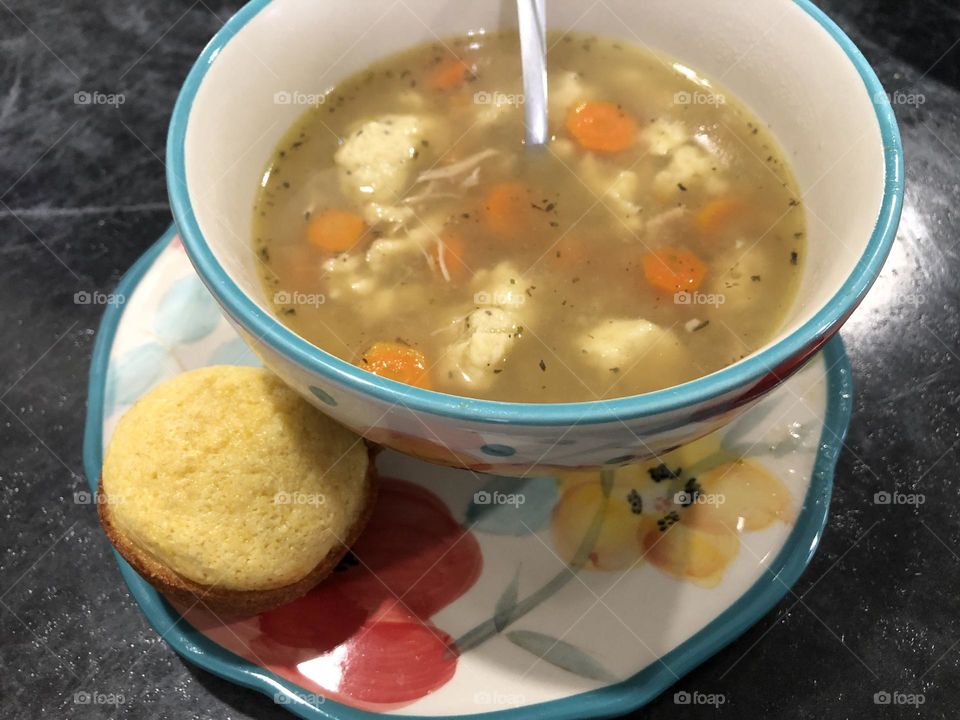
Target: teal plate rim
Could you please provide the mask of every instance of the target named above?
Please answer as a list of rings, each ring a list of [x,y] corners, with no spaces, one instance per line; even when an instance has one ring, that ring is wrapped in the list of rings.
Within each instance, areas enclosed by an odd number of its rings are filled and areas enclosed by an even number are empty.
[[[704,661],[720,651],[758,621],[789,591],[811,560],[826,525],[836,463],[851,419],[853,390],[850,364],[838,334],[821,350],[827,365],[827,407],[810,486],[794,527],[784,545],[764,575],[717,618],[685,642],[638,673],[616,684],[553,701],[493,712],[453,716],[403,716],[412,720],[438,720],[468,717],[477,720],[520,720],[534,715],[552,720],[582,720],[623,715],[647,704]],[[114,553],[123,578],[150,625],[182,658],[220,677],[258,691],[275,700],[282,696],[285,709],[306,720],[371,720],[383,714],[355,708],[332,700],[312,702],[313,694],[219,646],[181,619],[181,615],[118,554]],[[90,370],[83,450],[84,467],[90,490],[95,491],[102,464],[102,434],[106,379],[111,349],[123,312],[123,305],[107,305],[96,336]],[[130,298],[144,275],[177,232],[173,225],[122,277],[116,292]]]

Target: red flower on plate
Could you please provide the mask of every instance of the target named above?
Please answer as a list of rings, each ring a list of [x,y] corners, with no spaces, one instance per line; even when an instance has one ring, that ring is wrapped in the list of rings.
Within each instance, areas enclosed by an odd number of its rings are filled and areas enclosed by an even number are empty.
[[[476,581],[482,569],[482,556],[476,538],[458,524],[442,501],[423,487],[401,480],[383,477],[373,515],[365,531],[334,574],[302,598],[262,615],[217,627],[212,623],[201,630],[221,644],[306,689],[352,706],[381,711],[401,707],[443,686],[456,671],[457,654],[451,637],[431,623],[431,617],[465,593]]]

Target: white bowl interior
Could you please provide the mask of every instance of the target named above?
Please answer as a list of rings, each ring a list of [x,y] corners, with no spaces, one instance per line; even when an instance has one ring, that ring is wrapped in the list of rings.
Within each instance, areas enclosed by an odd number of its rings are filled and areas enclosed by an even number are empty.
[[[584,10],[584,3],[550,2],[548,23],[551,29],[583,31],[648,45],[667,54],[734,93],[768,123],[791,160],[806,207],[808,228],[807,256],[800,294],[782,329],[781,338],[803,324],[838,291],[865,250],[881,206],[884,186],[883,146],[872,100],[855,67],[828,33],[801,8],[789,0],[750,0],[719,4],[712,0],[607,0]],[[199,89],[188,119],[185,147],[186,177],[198,224],[214,255],[239,287],[267,311],[251,248],[252,207],[261,174],[279,139],[305,108],[301,105],[277,104],[275,94],[282,92],[320,93],[377,58],[415,44],[473,30],[515,27],[513,0],[497,4],[448,0],[406,0],[388,5],[377,0],[353,0],[345,11],[342,4],[312,0],[274,0],[245,25],[216,57]]]

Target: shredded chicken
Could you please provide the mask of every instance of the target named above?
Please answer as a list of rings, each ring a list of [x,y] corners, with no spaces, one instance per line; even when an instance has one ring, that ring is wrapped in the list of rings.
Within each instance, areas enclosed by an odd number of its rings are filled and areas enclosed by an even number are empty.
[[[460,183],[460,187],[465,189],[468,188],[473,187],[479,184],[480,172],[480,167],[476,166],[470,175],[463,179]]]
[[[664,233],[675,229],[675,224],[687,217],[690,213],[685,206],[679,206],[660,212],[649,220],[646,225],[646,230],[648,234],[656,238]]]
[[[452,280],[446,264],[446,245],[441,236],[437,240],[438,249],[437,256],[437,263],[442,276],[448,284]]]
[[[451,180],[464,173],[472,170],[482,162],[488,158],[493,156],[499,154],[498,150],[490,148],[478,152],[462,160],[443,167],[430,169],[419,174],[414,184],[434,180]]]
[[[404,198],[402,202],[408,204],[415,204],[427,200],[431,200],[443,198],[456,199],[461,197],[461,194],[450,192],[441,192],[436,189],[437,183],[434,181],[430,181],[421,193]]]

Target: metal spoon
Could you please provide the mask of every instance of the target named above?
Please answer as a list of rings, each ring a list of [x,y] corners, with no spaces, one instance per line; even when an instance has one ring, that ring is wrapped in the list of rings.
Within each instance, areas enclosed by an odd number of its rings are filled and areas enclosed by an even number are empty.
[[[540,146],[547,142],[547,115],[546,19],[545,0],[517,0],[524,95],[525,123],[525,138],[528,145]]]

